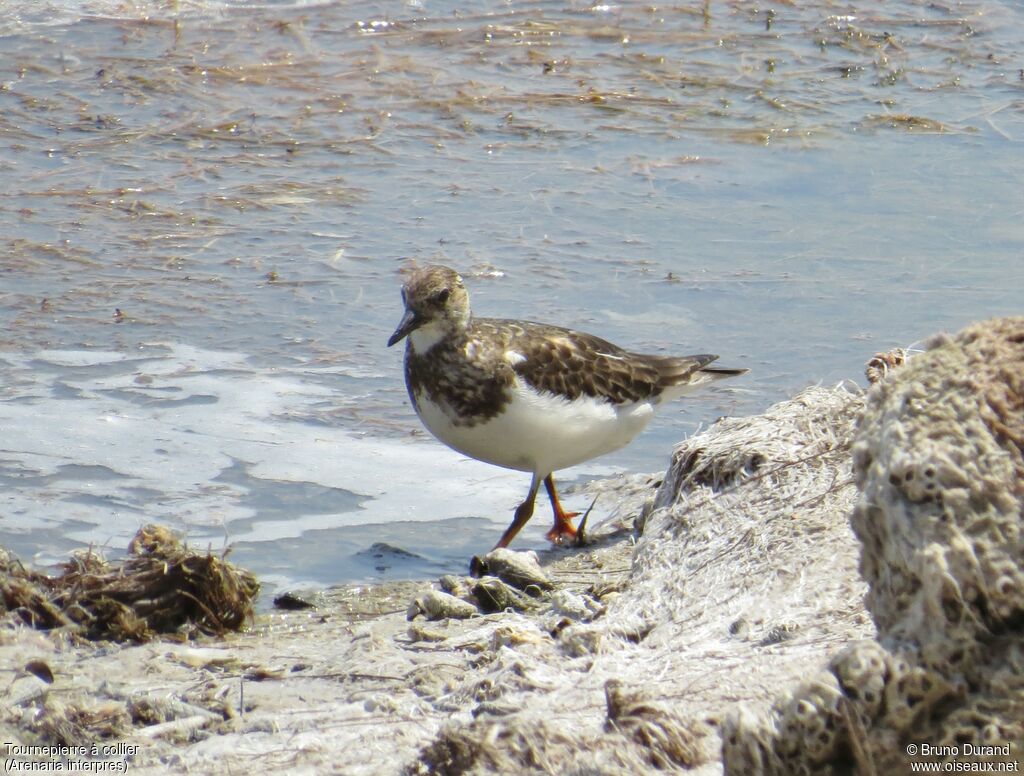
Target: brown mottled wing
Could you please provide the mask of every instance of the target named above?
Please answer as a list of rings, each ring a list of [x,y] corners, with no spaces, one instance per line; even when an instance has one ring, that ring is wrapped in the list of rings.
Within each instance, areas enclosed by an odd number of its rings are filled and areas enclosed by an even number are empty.
[[[513,365],[514,371],[531,386],[541,391],[561,394],[573,399],[583,396],[601,397],[617,405],[657,397],[665,388],[689,382],[691,376],[717,357],[712,355],[697,355],[678,358],[653,356],[632,353],[593,335],[552,326],[526,322],[494,321],[493,324],[511,332],[506,349],[519,354],[524,358]],[[479,321],[485,326],[491,322]]]

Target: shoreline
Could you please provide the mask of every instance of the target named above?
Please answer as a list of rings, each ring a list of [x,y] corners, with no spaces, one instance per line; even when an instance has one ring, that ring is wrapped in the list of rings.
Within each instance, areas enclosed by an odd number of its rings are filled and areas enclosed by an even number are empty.
[[[878,355],[868,365],[872,389],[811,387],[753,417],[727,418],[676,446],[664,477],[636,475],[588,484],[619,508],[588,544],[540,554],[495,549],[477,563],[481,578],[444,575],[437,582],[338,587],[312,594],[314,608],[260,616],[249,630],[215,637],[165,638],[134,646],[82,638],[114,634],[87,607],[114,614],[123,634],[143,640],[173,611],[205,631],[243,622],[224,594],[256,592],[253,576],[215,557],[189,554],[160,527],[142,529],[129,547],[129,566],[150,585],[121,596],[133,579],[90,556],[72,558],[62,579],[74,582],[70,599],[45,578],[23,577],[54,593],[27,597],[54,631],[33,631],[10,616],[0,619],[0,671],[10,678],[0,697],[0,742],[7,744],[6,772],[49,770],[218,773],[255,768],[319,773],[424,775],[677,773],[764,776],[903,773],[928,769],[1019,772],[1024,751],[1021,532],[1024,467],[1024,316],[980,322],[954,336],[939,335],[906,364],[902,351]],[[0,556],[0,589],[7,607],[18,565]],[[169,579],[188,583],[168,592]]]
[[[582,549],[556,549],[541,554],[541,564],[557,590],[534,608],[446,620],[409,619],[411,602],[438,586],[430,581],[351,585],[316,592],[316,609],[259,614],[247,631],[181,643],[160,639],[141,645],[88,642],[8,624],[0,632],[0,664],[9,680],[4,704],[14,710],[0,724],[3,741],[84,746],[121,743],[139,749],[122,763],[133,773],[163,772],[170,766],[204,774],[255,766],[339,771],[349,774],[513,772],[532,761],[541,772],[588,763],[599,770],[686,766],[699,774],[721,773],[719,724],[731,708],[764,710],[776,694],[848,640],[873,634],[856,568],[857,545],[846,520],[853,487],[828,492],[844,459],[829,455],[837,428],[846,434],[863,395],[842,389],[812,388],[786,404],[781,414],[724,420],[680,445],[668,476],[630,475],[589,483],[585,492],[601,492],[602,505],[614,514],[646,521],[639,541],[621,524]],[[820,504],[807,504],[797,518],[783,499],[777,519],[760,520],[736,499],[767,509],[767,499],[787,496],[777,479],[743,474],[768,444],[810,431],[818,438],[786,444],[817,449],[827,470],[801,482],[800,487],[823,485]],[[828,540],[834,561],[811,586],[813,544]],[[689,455],[699,459],[693,488],[679,492],[678,464]],[[21,669],[29,661],[44,661],[54,676],[51,684]],[[790,433],[777,426],[788,413]]]

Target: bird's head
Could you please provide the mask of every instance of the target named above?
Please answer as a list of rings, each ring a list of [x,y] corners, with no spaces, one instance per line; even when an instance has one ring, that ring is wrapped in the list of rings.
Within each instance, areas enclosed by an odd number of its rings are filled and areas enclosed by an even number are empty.
[[[469,296],[460,275],[450,268],[439,265],[431,265],[415,271],[402,288],[402,296],[405,307],[405,313],[388,342],[389,347],[409,336],[416,351],[424,352],[445,336],[466,328],[470,320]]]

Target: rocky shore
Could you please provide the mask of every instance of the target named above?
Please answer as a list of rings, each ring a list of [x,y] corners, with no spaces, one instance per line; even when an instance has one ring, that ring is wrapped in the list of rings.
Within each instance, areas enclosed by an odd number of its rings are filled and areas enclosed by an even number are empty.
[[[1024,317],[980,324],[901,364],[883,359],[875,364],[875,388],[813,387],[753,418],[726,418],[679,446],[665,475],[633,475],[591,484],[603,512],[616,518],[591,531],[589,545],[546,552],[524,577],[491,557],[486,576],[299,593],[312,607],[260,615],[243,631],[136,642],[85,639],[72,625],[37,631],[9,611],[0,627],[0,740],[7,772],[38,770],[219,773],[239,771],[360,774],[491,773],[625,774],[660,771],[702,774],[902,773],[916,760],[1019,763],[1024,727],[1024,577],[1022,571]]]

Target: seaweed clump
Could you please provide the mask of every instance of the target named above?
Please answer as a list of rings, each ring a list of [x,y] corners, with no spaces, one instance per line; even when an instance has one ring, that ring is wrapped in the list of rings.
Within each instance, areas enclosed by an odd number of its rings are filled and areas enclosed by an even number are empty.
[[[165,526],[149,525],[142,527],[129,544],[127,557],[112,564],[91,549],[74,555],[55,577],[29,569],[0,547],[0,614],[13,615],[31,627],[47,630],[63,627],[88,639],[145,642],[160,634],[174,633],[187,638],[199,633],[218,634],[241,629],[253,617],[253,605],[261,587],[254,574],[208,552],[201,553],[191,550]]]

